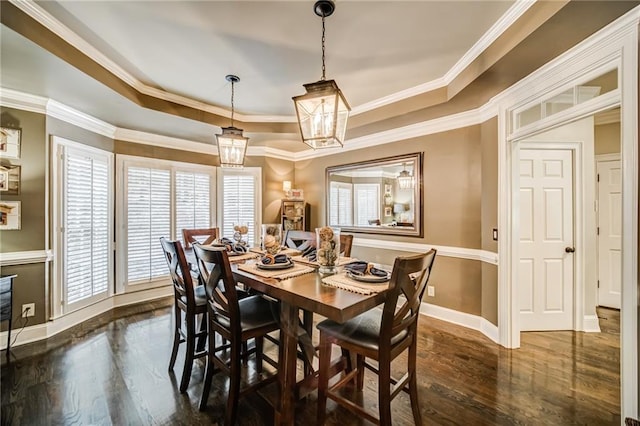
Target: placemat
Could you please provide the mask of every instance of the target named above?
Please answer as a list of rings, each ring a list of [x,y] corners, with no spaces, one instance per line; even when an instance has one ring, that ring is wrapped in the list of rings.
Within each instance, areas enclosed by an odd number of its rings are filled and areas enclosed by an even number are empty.
[[[244,254],[233,256],[228,256],[229,260],[230,263],[234,263],[241,262],[248,260],[254,259],[260,256],[256,253],[244,253]]]
[[[375,294],[388,289],[388,282],[377,284],[370,284],[357,281],[350,278],[344,272],[334,275],[328,276],[322,279],[322,282],[327,285],[360,294],[367,295]]]
[[[315,269],[311,267],[300,264],[295,264],[292,268],[284,270],[264,270],[257,267],[255,263],[249,264],[242,264],[238,265],[238,269],[263,277],[268,278],[273,278],[281,280],[301,275],[315,271]]]
[[[285,248],[278,252],[278,254],[284,254],[290,256],[296,256],[301,254],[302,253],[298,250],[290,248]],[[261,255],[265,253],[266,252],[258,247],[253,247],[248,250],[251,252],[256,253]]]
[[[292,256],[291,259],[296,262],[302,263],[316,267],[320,267],[317,261],[312,261],[307,258],[306,258],[301,255],[297,256]],[[339,257],[338,262],[338,266],[341,266],[357,260],[356,258],[350,257]]]

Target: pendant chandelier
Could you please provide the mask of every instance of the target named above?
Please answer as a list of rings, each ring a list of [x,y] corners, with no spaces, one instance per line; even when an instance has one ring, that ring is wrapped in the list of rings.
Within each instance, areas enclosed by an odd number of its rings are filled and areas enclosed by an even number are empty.
[[[242,167],[244,163],[247,145],[248,143],[248,138],[243,136],[243,130],[238,128],[234,127],[234,84],[240,81],[239,77],[232,75],[227,75],[225,79],[231,83],[231,126],[221,128],[223,134],[217,134],[216,136],[221,167]]]
[[[304,84],[307,93],[293,98],[303,142],[315,149],[322,148],[341,147],[344,142],[348,117],[351,110],[341,91],[334,80],[325,80],[325,18],[331,15],[335,9],[335,3],[330,0],[318,0],[314,6],[314,13],[322,18],[322,79],[314,83]]]
[[[399,188],[402,189],[410,189],[414,187],[414,181],[413,177],[410,172],[405,169],[405,165],[403,162],[403,169],[399,174],[397,178]]]

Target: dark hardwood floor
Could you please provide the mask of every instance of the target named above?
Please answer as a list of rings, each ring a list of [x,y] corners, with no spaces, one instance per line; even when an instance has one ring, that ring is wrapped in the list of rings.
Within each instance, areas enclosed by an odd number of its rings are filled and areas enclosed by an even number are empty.
[[[145,311],[145,307],[129,307],[87,322],[48,340],[14,348],[11,362],[1,361],[1,419],[3,425],[165,425],[219,424],[223,420],[227,380],[220,375],[215,376],[207,411],[199,412],[197,407],[202,387],[204,364],[198,361],[194,368],[188,392],[180,395],[176,377],[180,376],[184,348],[181,348],[174,375],[167,372],[171,344],[170,309],[166,300],[151,305],[155,310]],[[501,348],[477,332],[427,317],[420,317],[419,356],[418,362],[420,403],[425,425],[472,425],[557,424],[620,425],[619,340],[619,311],[599,309],[602,333],[548,332],[522,333],[522,349],[510,350]],[[258,396],[248,396],[240,401],[240,425],[270,425],[273,421],[272,408]],[[394,425],[413,424],[408,396],[402,393],[392,404]],[[316,417],[316,402],[314,393],[298,405],[296,416],[300,425],[314,425]],[[359,425],[367,423],[330,403],[329,425]],[[376,406],[375,376],[367,371],[364,401],[371,408]],[[250,363],[245,372],[250,375],[254,366]],[[396,362],[397,374],[403,366]]]

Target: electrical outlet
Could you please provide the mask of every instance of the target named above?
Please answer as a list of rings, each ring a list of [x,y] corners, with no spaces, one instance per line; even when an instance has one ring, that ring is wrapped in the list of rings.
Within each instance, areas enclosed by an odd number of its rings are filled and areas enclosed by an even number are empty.
[[[435,297],[435,287],[433,286],[427,286],[427,292],[429,297]]]
[[[23,303],[21,313],[22,311],[22,317],[24,318],[29,317],[33,317],[35,314],[35,303],[30,303],[28,304],[24,304]]]

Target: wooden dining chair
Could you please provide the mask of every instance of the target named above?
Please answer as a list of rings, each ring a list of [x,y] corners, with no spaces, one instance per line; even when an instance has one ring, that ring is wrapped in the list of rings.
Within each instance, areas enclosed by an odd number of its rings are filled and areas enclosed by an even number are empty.
[[[195,245],[194,250],[201,275],[205,278],[205,285],[207,298],[209,347],[204,385],[199,408],[204,411],[207,404],[214,372],[218,370],[224,371],[230,378],[225,415],[225,425],[234,425],[237,417],[238,398],[243,395],[256,390],[276,380],[277,374],[263,376],[263,361],[277,369],[277,362],[263,353],[264,336],[269,333],[280,329],[278,318],[278,306],[259,295],[250,296],[239,300],[236,289],[236,282],[233,276],[226,250]],[[255,339],[255,347],[253,351],[259,380],[242,387],[241,378],[242,344],[251,339]],[[216,344],[216,333],[229,341],[230,353],[230,360],[220,358]],[[218,283],[222,282],[222,288]]]
[[[184,245],[184,249],[190,249],[194,243],[198,243],[206,245],[212,244],[215,240],[219,238],[219,228],[216,227],[212,228],[190,229],[184,229],[182,230]]]
[[[287,230],[284,240],[287,247],[303,251],[309,247],[315,247],[316,243],[316,236],[315,232],[295,230]],[[353,235],[345,234],[340,234],[340,254],[346,257],[350,257],[353,240]]]
[[[179,347],[181,343],[186,343],[185,361],[179,389],[182,393],[186,392],[190,380],[193,364],[195,359],[206,356],[207,353],[205,349],[207,331],[206,330],[206,295],[203,286],[194,286],[194,282],[180,241],[172,241],[162,237],[160,240],[168,266],[174,289],[174,330],[173,345],[169,365],[169,371],[173,370],[176,360]],[[200,327],[196,328],[197,316],[200,316]],[[183,314],[184,318],[184,330],[183,327]]]
[[[360,416],[376,424],[391,425],[391,400],[401,391],[409,392],[414,421],[417,426],[422,425],[418,397],[416,364],[417,350],[417,327],[421,302],[426,289],[437,250],[433,249],[423,254],[396,258],[389,283],[389,289],[382,309],[376,308],[358,316],[342,324],[329,320],[322,321],[317,327],[320,331],[320,340],[318,398],[318,424],[324,424],[326,417],[326,403],[329,398]],[[353,401],[340,394],[338,390],[351,381],[355,380],[358,392],[363,390],[365,367],[378,374],[378,418]],[[334,386],[328,387],[332,343],[356,355],[356,368],[349,371]],[[407,373],[398,380],[391,377],[391,362],[407,350]],[[366,357],[378,361],[377,368],[366,362]]]

